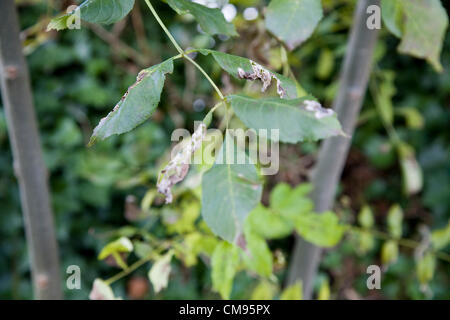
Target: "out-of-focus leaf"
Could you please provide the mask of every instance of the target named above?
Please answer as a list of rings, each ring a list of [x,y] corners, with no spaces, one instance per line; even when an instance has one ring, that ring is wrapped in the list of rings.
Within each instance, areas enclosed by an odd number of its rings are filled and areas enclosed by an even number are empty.
[[[403,0],[381,0],[381,5],[382,17],[383,21],[390,32],[399,38],[402,36],[402,21],[403,15],[402,4]]]
[[[233,282],[235,276],[239,261],[239,248],[226,242],[220,242],[215,249],[211,259],[211,264],[212,270],[211,272],[213,289],[219,293],[223,299],[228,299],[231,293]]]
[[[243,254],[245,263],[249,268],[257,273],[261,276],[265,277],[269,277],[272,273],[272,263],[273,261],[272,254],[264,238],[253,232],[249,226],[245,230],[245,234],[246,248]]]
[[[126,237],[122,237],[120,238],[107,244],[101,251],[98,256],[98,260],[102,260],[111,255],[115,253],[128,252],[132,252],[133,250],[133,245],[131,241]]]
[[[167,0],[168,4],[179,14],[185,14],[189,13],[193,15],[203,31],[211,35],[220,34],[231,36],[236,36],[238,35],[233,24],[229,22],[227,22],[223,14],[219,9],[215,8],[210,8],[198,3],[192,2],[188,0]]]
[[[290,50],[294,49],[310,37],[319,22],[323,16],[321,1],[313,0],[271,0],[266,13],[266,25],[267,29],[284,42]]]
[[[312,190],[312,186],[309,184],[302,184],[293,189],[289,185],[285,183],[280,183],[273,189],[270,195],[270,207],[276,212],[290,221],[295,221],[298,216],[303,214],[310,213],[313,208],[313,202],[306,195]]]
[[[73,11],[65,15],[52,19],[47,27],[47,31],[54,29],[57,30],[67,29],[78,13],[81,19],[93,23],[110,24],[118,21],[125,17],[133,8],[135,0],[86,0]]]
[[[403,212],[401,208],[398,204],[394,204],[389,210],[387,217],[387,224],[390,235],[395,238],[401,238],[402,234],[402,230]]]
[[[330,287],[328,278],[325,278],[321,283],[321,285],[320,285],[317,299],[320,300],[329,300],[330,298]]]
[[[163,289],[167,287],[171,268],[170,264],[173,256],[173,251],[170,251],[155,262],[152,267],[148,272],[148,276],[153,286],[155,293],[159,292]]]
[[[369,232],[371,231],[360,231],[362,232],[357,232],[355,235],[358,242],[358,245],[357,250],[359,254],[364,254],[368,252],[374,248],[375,242],[374,236]]]
[[[416,264],[416,273],[419,281],[421,285],[427,285],[433,278],[435,272],[436,264],[436,260],[434,254],[431,252],[426,252],[423,257],[418,260]]]
[[[113,292],[111,288],[106,282],[98,278],[94,280],[93,286],[89,296],[90,301],[91,300],[116,300],[116,299]]]
[[[234,139],[227,130],[226,136],[221,149],[212,168],[203,175],[202,186],[202,215],[207,224],[215,234],[232,243],[236,242],[239,236],[243,234],[243,228],[245,220],[250,212],[256,207],[260,200],[262,192],[262,185],[259,179],[255,166],[249,162],[247,155],[237,148]],[[245,160],[245,164],[238,164],[237,162],[241,154]]]
[[[398,258],[398,246],[397,242],[393,240],[389,240],[384,243],[381,249],[381,258],[383,265],[387,266],[396,262]]]
[[[394,115],[394,108],[392,102],[392,97],[396,94],[396,89],[394,83],[394,79],[395,73],[393,72],[387,71],[383,73],[382,81],[379,86],[378,94],[376,98],[376,104],[377,102],[379,112],[381,117],[385,123],[392,124]]]
[[[363,206],[363,207],[358,215],[358,221],[361,226],[368,229],[372,228],[374,224],[374,219],[373,214],[371,208],[367,205]]]
[[[320,214],[312,213],[306,213],[299,215],[296,219],[296,231],[306,240],[318,246],[325,247],[333,247],[340,241],[345,231],[345,227],[339,223],[339,218],[332,212],[325,212]]]
[[[399,52],[425,59],[433,66],[436,71],[441,72],[443,69],[440,60],[441,51],[446,30],[448,26],[448,17],[446,11],[443,7],[440,0],[410,0],[406,1],[402,1],[403,15],[404,23],[402,40],[399,46]]]
[[[412,147],[407,144],[402,142],[397,147],[402,172],[404,192],[408,195],[416,194],[422,190],[423,184],[423,175],[422,170],[420,166],[415,157],[414,151]]]
[[[329,78],[333,70],[335,61],[333,52],[330,49],[326,48],[327,49],[322,49],[318,62],[316,72],[317,77],[322,80],[327,79]]]
[[[153,251],[151,246],[147,243],[140,241],[135,241],[133,242],[134,246],[134,251],[137,256],[141,259],[148,257],[152,252]]]
[[[273,285],[273,284],[266,280],[262,280],[256,287],[253,291],[251,295],[251,300],[272,300],[276,292],[277,287]]]
[[[279,130],[279,141],[290,143],[295,143],[303,141],[315,141],[343,134],[341,127],[335,113],[328,109],[330,113],[311,111],[307,110],[308,101],[316,101],[310,97],[289,100],[274,98],[255,99],[242,95],[233,95],[227,97],[234,111],[241,121],[248,127],[256,130],[263,129],[267,130],[269,135],[272,130]]]
[[[402,108],[398,108],[395,112],[401,115],[405,118],[407,126],[411,129],[422,129],[424,126],[424,122],[425,122],[424,118],[420,112],[415,108],[409,107],[406,107]]]
[[[302,283],[303,282],[299,281],[294,284],[284,289],[280,296],[280,300],[302,300],[303,296],[303,290]]]
[[[253,231],[262,237],[266,239],[271,239],[282,238],[288,236],[293,230],[293,225],[278,213],[267,208],[260,204],[250,213],[247,219],[246,224],[250,226]]]
[[[102,119],[94,130],[93,134],[89,143],[91,145],[98,139],[104,139],[112,135],[125,133],[133,129],[142,123],[150,117],[158,105],[160,100],[160,96],[164,85],[165,78],[165,74],[173,72],[173,59],[169,59],[162,63],[143,70],[138,74],[136,82],[132,85],[110,113],[106,117]]]
[[[433,246],[436,250],[440,250],[443,249],[449,245],[450,245],[450,220],[446,227],[442,228],[443,229],[434,230],[431,234],[431,239]]]

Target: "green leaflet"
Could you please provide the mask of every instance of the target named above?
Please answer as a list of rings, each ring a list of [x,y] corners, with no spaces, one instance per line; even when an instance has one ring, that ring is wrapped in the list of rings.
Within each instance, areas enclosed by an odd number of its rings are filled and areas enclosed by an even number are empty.
[[[268,30],[285,43],[290,50],[294,49],[310,37],[319,22],[323,16],[321,1],[315,0],[271,0],[266,13],[266,26]]]
[[[448,24],[448,17],[445,10],[442,6],[439,0],[410,0],[403,3],[405,22],[403,30],[404,34],[399,47],[400,52],[409,54],[416,57],[425,59],[440,73],[443,69],[440,60],[440,55],[445,34]]]
[[[399,251],[397,242],[393,240],[389,240],[385,242],[384,242],[381,249],[381,260],[383,264],[383,265],[387,266],[396,262],[398,258]]]
[[[373,227],[375,221],[372,210],[371,209],[368,205],[364,205],[358,215],[358,223],[364,228],[369,229]]]
[[[383,21],[390,32],[399,38],[401,38],[402,34],[402,19],[403,15],[402,10],[402,0],[381,0],[381,5],[382,17]]]
[[[299,215],[296,219],[296,231],[306,240],[318,246],[325,247],[333,247],[341,240],[345,230],[345,226],[339,224],[339,218],[332,212],[325,212],[320,214],[312,213],[306,213]]]
[[[101,251],[98,256],[98,260],[102,260],[106,258],[114,253],[128,252],[132,252],[133,250],[133,245],[130,240],[126,237],[122,237],[120,238],[107,244]]]
[[[293,227],[291,223],[280,214],[260,204],[250,213],[247,219],[246,224],[257,234],[266,239],[273,239],[282,238],[287,236],[292,233]]]
[[[246,72],[252,72],[252,65],[251,60],[246,58],[225,53],[217,51],[205,49],[197,50],[204,55],[211,54],[221,68],[235,78],[240,79],[238,75],[238,69],[240,68]],[[298,96],[296,83],[291,79],[275,72],[270,72],[274,75],[280,80],[281,86],[285,89],[286,93],[286,98],[291,99],[297,98]],[[271,85],[275,85],[275,83]]]
[[[234,277],[239,263],[239,248],[226,242],[223,241],[217,245],[212,255],[211,260],[211,264],[212,272],[211,270],[212,283],[213,289],[219,293],[223,299],[228,299],[231,293],[233,282]]]
[[[426,285],[433,279],[436,268],[436,259],[432,252],[427,252],[424,256],[420,258],[416,265],[416,273],[419,281],[421,285]]]
[[[392,206],[389,210],[387,218],[387,223],[390,235],[395,238],[397,239],[401,238],[402,234],[402,230],[403,212],[401,208],[398,204]]]
[[[238,239],[243,233],[243,228],[244,222],[250,212],[256,207],[260,200],[262,192],[262,185],[259,179],[255,166],[249,163],[249,158],[245,155],[245,164],[237,164],[235,154],[242,151],[232,152],[234,148],[233,142],[234,140],[227,131],[225,140],[212,168],[203,175],[202,182],[202,215],[205,221],[214,233],[229,242],[236,243]],[[229,163],[233,160],[234,164]]]
[[[173,58],[159,64],[143,70],[139,74],[135,83],[129,87],[125,94],[110,113],[106,117],[102,119],[94,130],[93,134],[89,143],[90,146],[98,139],[104,139],[112,135],[125,133],[131,130],[149,118],[158,105],[160,100],[160,96],[164,85],[165,78],[165,74],[173,72]]]
[[[406,1],[394,0],[382,0],[382,14],[384,22],[389,30],[395,35],[402,38],[398,50],[402,53],[411,55],[415,57],[425,59],[440,73],[443,69],[440,60],[440,55],[445,34],[448,24],[448,17],[445,10],[442,5],[440,0],[410,0]]]
[[[258,234],[247,224],[245,231],[245,239],[246,241],[245,246],[246,250],[243,251],[244,260],[247,266],[252,270],[260,275],[264,277],[268,277],[272,274],[273,260],[272,254],[264,238],[263,238]]]
[[[443,249],[449,245],[450,245],[450,220],[446,227],[440,229],[434,230],[431,234],[431,241],[434,249],[439,250]]]
[[[323,116],[313,111],[306,110],[305,101],[314,101],[314,98],[307,97],[298,99],[288,100],[276,98],[255,99],[242,95],[232,95],[227,97],[235,113],[246,126],[256,130],[263,129],[268,130],[267,134],[270,138],[271,130],[279,130],[279,140],[288,143],[295,143],[303,141],[314,141],[342,134],[341,126],[335,114],[331,114]]]
[[[233,24],[226,21],[222,13],[219,9],[215,8],[209,8],[203,5],[187,0],[169,0],[167,1],[171,8],[175,10],[179,14],[185,14],[189,13],[193,15],[203,31],[211,35],[220,34],[231,36],[236,36],[238,35]]]
[[[110,24],[118,21],[125,17],[133,8],[135,0],[86,0],[80,5],[78,7],[80,14],[80,18],[88,22],[95,23]],[[47,27],[47,31],[54,29],[57,30],[67,29],[69,20],[74,18],[76,13],[72,12],[62,16],[52,19]]]

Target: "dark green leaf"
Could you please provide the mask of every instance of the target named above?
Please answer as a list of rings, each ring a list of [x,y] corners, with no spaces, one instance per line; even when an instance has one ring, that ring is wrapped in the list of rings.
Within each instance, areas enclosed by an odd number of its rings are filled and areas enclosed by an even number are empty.
[[[271,129],[279,130],[279,141],[290,143],[295,143],[303,141],[314,141],[342,134],[341,127],[334,112],[330,109],[321,108],[316,111],[310,111],[306,109],[308,101],[316,101],[311,97],[289,100],[274,98],[256,99],[241,95],[234,95],[226,97],[231,103],[232,107],[236,114],[245,125],[255,130],[266,129],[269,137]]]
[[[243,228],[244,222],[248,215],[256,206],[260,200],[262,192],[262,186],[255,167],[249,163],[249,159],[245,156],[246,164],[237,164],[235,156],[238,151],[233,152],[231,148],[226,148],[227,144],[234,149],[233,137],[227,132],[222,148],[216,158],[216,161],[212,168],[203,175],[202,184],[202,215],[207,224],[215,234],[232,243],[236,243],[239,237],[243,235]],[[233,159],[226,159],[232,155]]]
[[[92,145],[96,139],[104,139],[115,134],[121,134],[131,130],[149,118],[158,105],[165,80],[165,74],[173,72],[173,60],[170,59],[162,63],[141,71],[138,76],[136,82],[132,85],[110,113],[104,118],[100,122],[95,129],[89,144]]]

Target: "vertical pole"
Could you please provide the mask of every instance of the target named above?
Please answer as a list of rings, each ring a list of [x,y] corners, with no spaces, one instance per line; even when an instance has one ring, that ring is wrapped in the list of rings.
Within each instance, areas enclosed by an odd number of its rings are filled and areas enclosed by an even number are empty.
[[[19,35],[20,31],[18,17],[14,4],[14,0],[0,0],[0,72],[2,97],[7,121],[9,137],[14,159],[14,169],[18,180],[25,226],[26,236],[31,266],[34,295],[35,299],[62,299],[59,269],[58,250],[56,241],[47,180],[47,172],[43,160],[36,118],[33,105],[28,71],[25,59],[22,52],[22,46]]]
[[[344,62],[341,72],[339,91],[333,105],[345,133],[352,135],[354,131],[356,122],[363,102],[372,66],[372,59],[378,33],[377,29],[370,30],[367,26],[367,8],[372,5],[380,5],[380,0],[359,0],[354,15],[352,28]],[[351,139],[339,136],[328,139],[324,141],[319,151],[317,163],[312,175],[312,182],[314,189],[312,196],[316,212],[321,212],[332,209],[336,191],[351,143]],[[311,299],[314,281],[320,261],[321,249],[297,236],[292,259],[289,267],[287,283],[291,284],[299,279],[303,281],[304,299]]]

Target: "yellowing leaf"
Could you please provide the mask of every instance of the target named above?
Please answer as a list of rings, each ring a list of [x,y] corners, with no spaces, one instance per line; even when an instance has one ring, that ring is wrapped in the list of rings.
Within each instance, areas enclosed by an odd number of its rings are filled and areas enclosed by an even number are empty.
[[[383,265],[387,266],[396,262],[398,258],[398,245],[396,241],[390,240],[383,244],[381,251],[381,258]]]
[[[429,283],[432,279],[433,278],[436,266],[436,261],[435,257],[432,252],[428,252],[421,258],[420,258],[416,265],[416,270],[417,276],[421,285],[425,285]]]
[[[132,252],[133,250],[133,245],[131,241],[127,238],[126,237],[122,237],[120,238],[107,244],[101,251],[98,256],[98,259],[101,260],[105,259],[105,258],[114,253],[127,252]]]
[[[276,286],[268,281],[264,280],[263,280],[256,286],[251,295],[251,300],[272,300],[277,290]]]
[[[398,205],[393,205],[389,210],[387,218],[387,223],[389,231],[392,237],[397,238],[401,238],[402,234],[402,228],[403,212],[400,206]]]
[[[365,205],[363,207],[358,215],[358,221],[361,226],[368,229],[373,227],[374,223],[374,219],[372,211],[369,206]]]
[[[223,299],[228,299],[231,293],[233,282],[236,272],[237,267],[239,262],[239,248],[226,242],[222,241],[215,249],[211,259],[211,264],[212,270],[211,272],[213,289],[219,293]]]
[[[303,296],[303,290],[302,283],[303,282],[299,281],[298,282],[284,289],[280,296],[280,300],[302,300]]]
[[[436,250],[440,250],[443,249],[449,245],[450,245],[450,220],[446,227],[445,228],[434,230],[431,234],[431,241],[433,245],[433,246]]]

